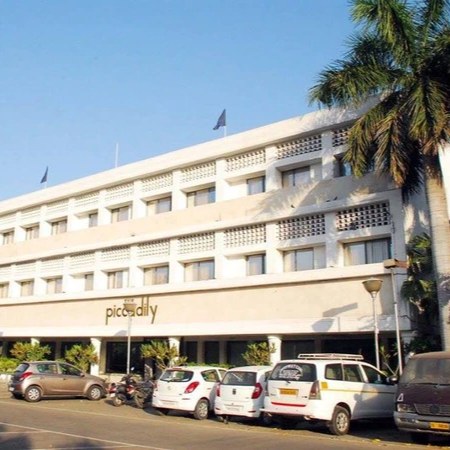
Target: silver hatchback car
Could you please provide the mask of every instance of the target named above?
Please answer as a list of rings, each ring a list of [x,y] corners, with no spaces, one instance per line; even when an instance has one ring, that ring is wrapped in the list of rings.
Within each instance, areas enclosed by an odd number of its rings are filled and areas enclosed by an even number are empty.
[[[9,382],[8,387],[9,390],[15,398],[23,398],[29,402],[37,402],[46,397],[83,397],[93,400],[99,400],[106,395],[106,389],[105,380],[99,377],[85,373],[74,366],[63,362],[55,361],[35,361],[31,362],[22,362],[15,370]]]

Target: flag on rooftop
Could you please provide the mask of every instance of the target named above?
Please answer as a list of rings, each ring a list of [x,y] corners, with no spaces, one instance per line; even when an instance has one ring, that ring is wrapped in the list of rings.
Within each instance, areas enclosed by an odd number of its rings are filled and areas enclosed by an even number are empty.
[[[212,130],[216,130],[220,128],[221,127],[225,127],[226,125],[226,110],[225,108],[219,117],[215,126]]]
[[[42,185],[42,183],[46,183],[47,182],[48,174],[48,166],[47,166],[44,174],[40,182]]]

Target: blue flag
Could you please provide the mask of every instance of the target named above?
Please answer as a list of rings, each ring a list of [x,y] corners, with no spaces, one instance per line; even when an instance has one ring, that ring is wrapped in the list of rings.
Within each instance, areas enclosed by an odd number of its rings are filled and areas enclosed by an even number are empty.
[[[40,182],[41,184],[47,182],[48,172],[48,166],[47,166],[44,174]]]
[[[217,122],[213,130],[216,130],[222,127],[226,126],[226,110],[224,109],[217,121]]]

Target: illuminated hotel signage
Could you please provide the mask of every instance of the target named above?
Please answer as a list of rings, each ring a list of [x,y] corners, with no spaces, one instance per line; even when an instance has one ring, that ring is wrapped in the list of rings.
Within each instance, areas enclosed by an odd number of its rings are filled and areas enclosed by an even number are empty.
[[[149,296],[145,296],[140,298],[140,306],[137,301],[137,306],[135,311],[132,315],[132,317],[136,317],[147,316],[151,318],[151,324],[153,324],[155,320],[158,307],[157,305],[150,305]],[[115,306],[106,309],[106,313],[105,322],[108,326],[109,319],[112,318],[128,317],[128,313],[123,305]],[[135,300],[139,300],[139,298]]]

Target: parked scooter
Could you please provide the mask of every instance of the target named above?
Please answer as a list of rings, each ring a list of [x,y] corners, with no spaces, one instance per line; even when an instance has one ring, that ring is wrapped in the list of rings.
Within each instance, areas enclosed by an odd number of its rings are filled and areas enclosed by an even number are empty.
[[[136,388],[133,399],[136,407],[143,409],[146,404],[151,403],[153,394],[154,387],[154,383],[150,380],[145,380],[147,381],[139,382],[136,386]]]
[[[131,374],[126,374],[128,375],[124,375],[119,383],[114,383],[110,386],[109,393],[112,400],[114,406],[121,406],[125,403],[134,399],[136,391],[137,386],[137,382]]]

